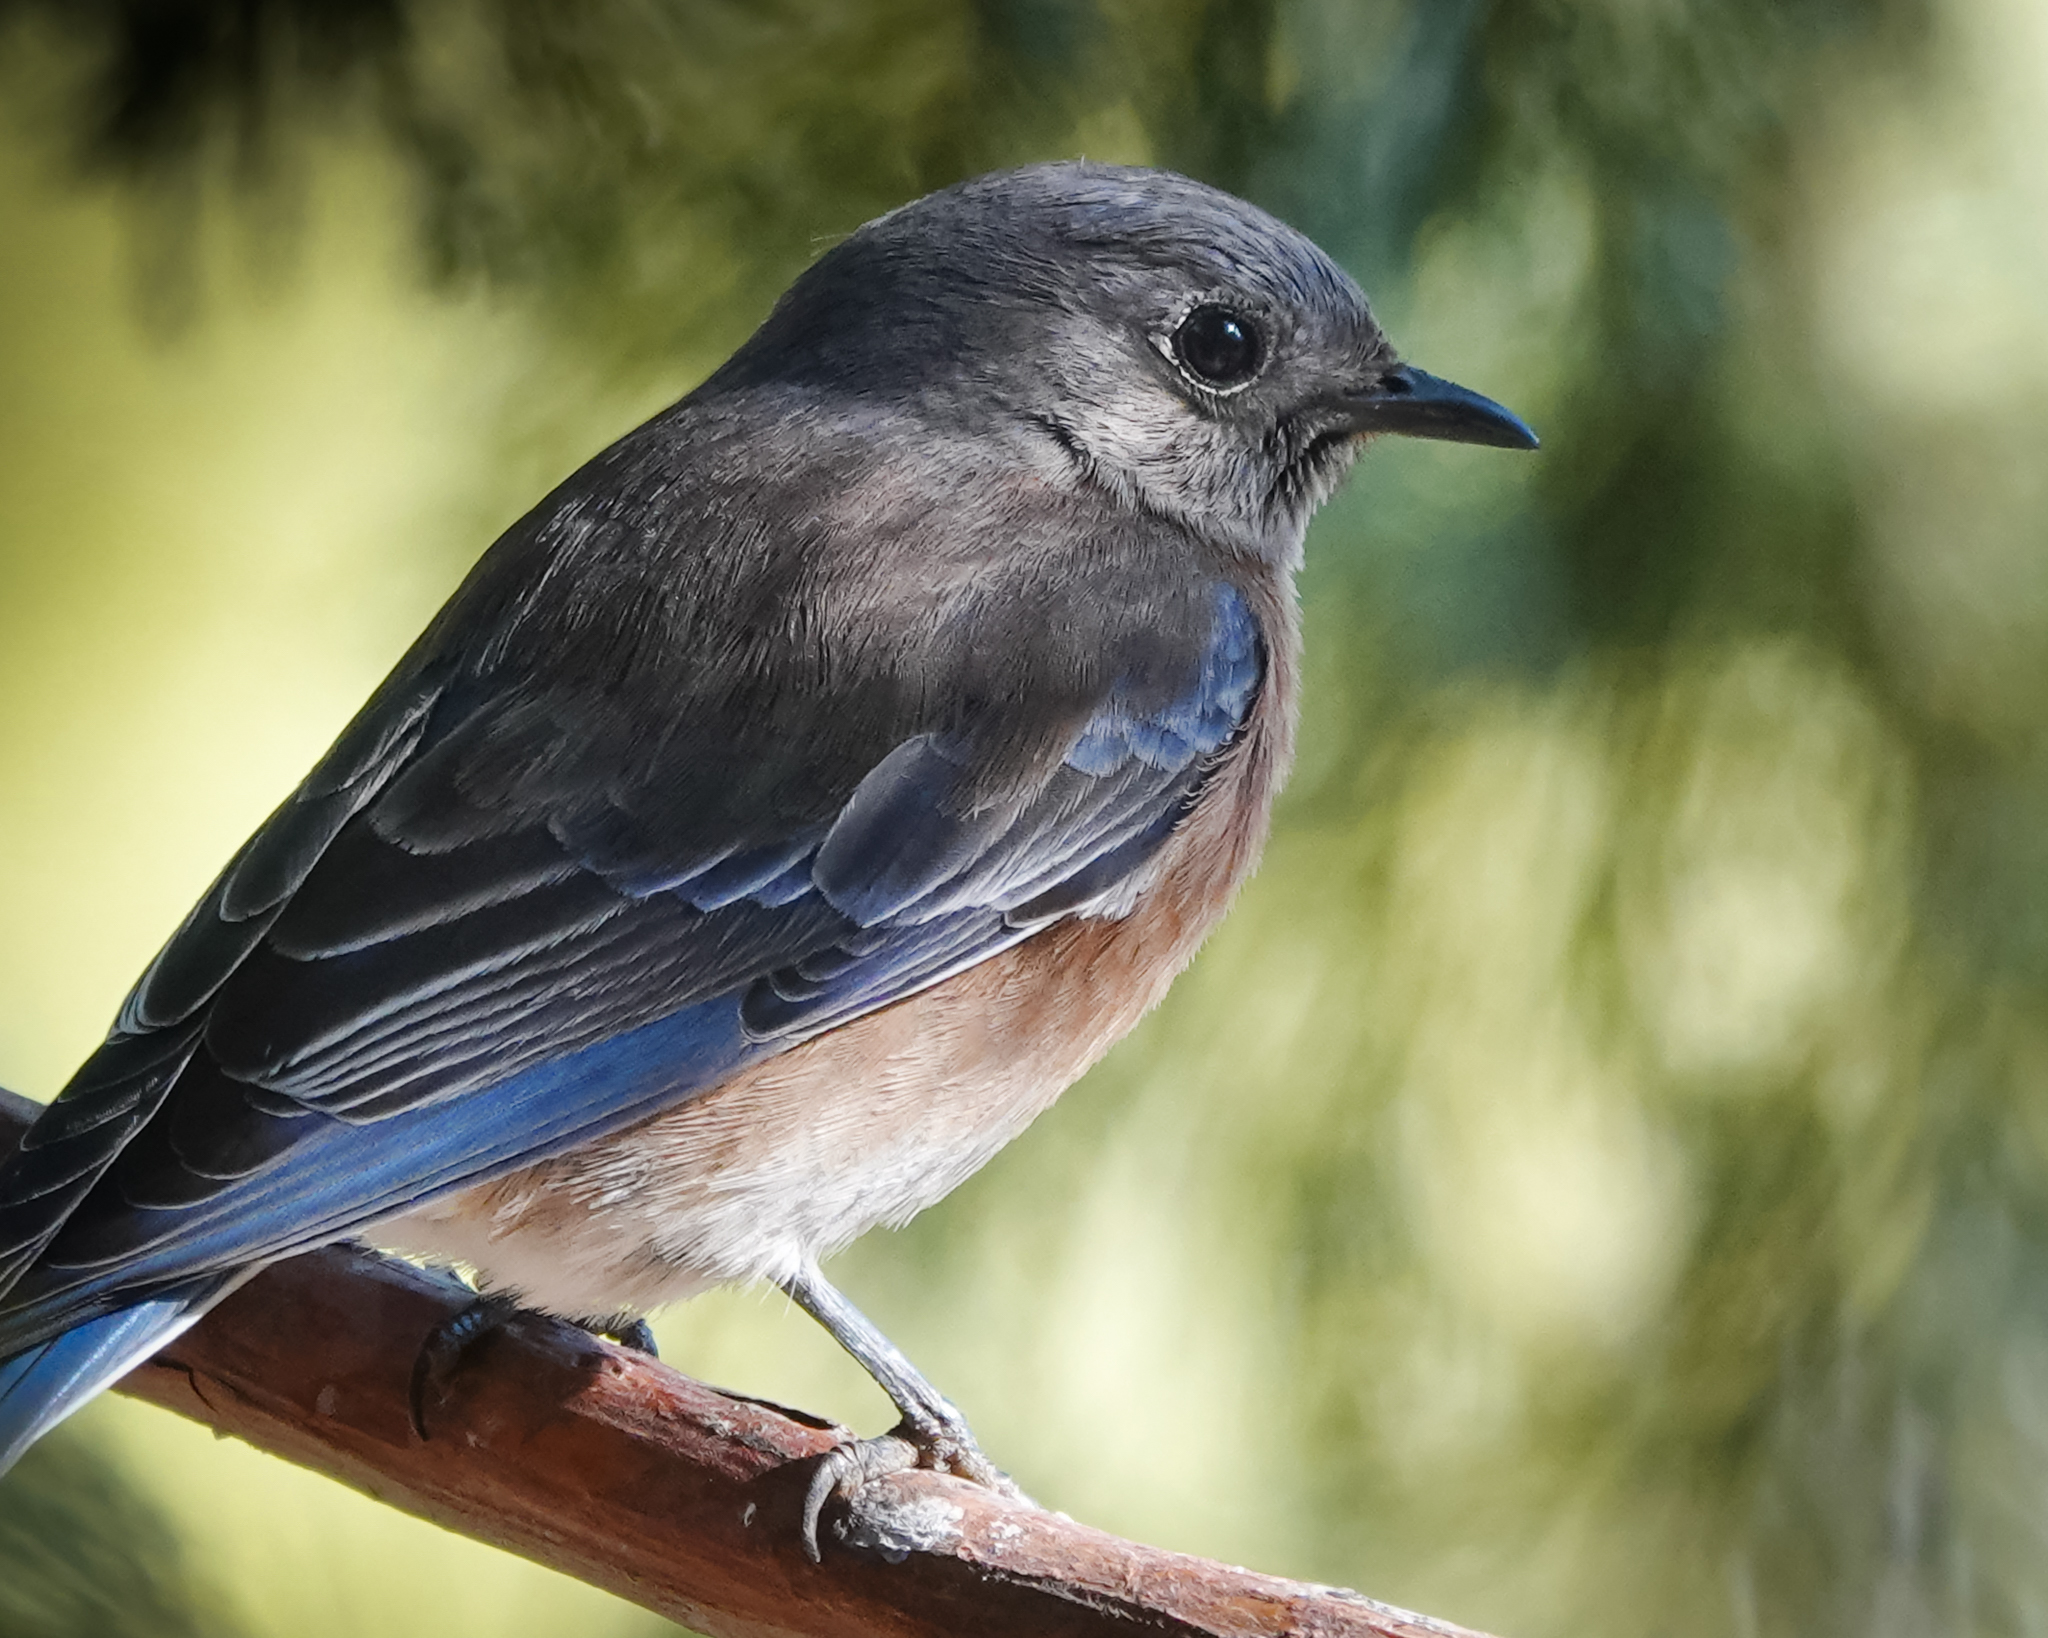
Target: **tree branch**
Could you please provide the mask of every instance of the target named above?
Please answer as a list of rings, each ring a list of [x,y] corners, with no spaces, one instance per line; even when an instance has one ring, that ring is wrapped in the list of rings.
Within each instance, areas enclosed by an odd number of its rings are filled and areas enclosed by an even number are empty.
[[[1287,1581],[1131,1543],[945,1476],[911,1472],[869,1486],[855,1507],[829,1511],[822,1566],[811,1565],[798,1543],[799,1510],[813,1460],[845,1435],[802,1413],[721,1393],[561,1322],[523,1315],[481,1341],[429,1412],[426,1442],[411,1427],[407,1390],[421,1340],[466,1301],[452,1282],[358,1249],[338,1247],[275,1264],[121,1384],[120,1391],[151,1400],[420,1516],[592,1583],[717,1638],[936,1638],[1155,1633],[1262,1638],[1478,1638],[1464,1630],[1335,1589]],[[0,1148],[9,1149],[38,1106],[0,1091]]]

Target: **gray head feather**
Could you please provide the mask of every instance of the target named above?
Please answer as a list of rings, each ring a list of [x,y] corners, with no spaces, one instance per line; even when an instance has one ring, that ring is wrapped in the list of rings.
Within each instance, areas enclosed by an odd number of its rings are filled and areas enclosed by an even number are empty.
[[[1063,162],[985,176],[921,199],[866,225],[830,251],[796,282],[755,337],[707,385],[706,396],[770,385],[841,394],[926,416],[956,432],[1036,431],[1088,479],[1227,548],[1291,564],[1309,516],[1348,466],[1358,442],[1340,401],[1369,389],[1398,363],[1356,284],[1305,237],[1247,203],[1169,172]],[[1206,382],[1179,357],[1175,336],[1193,311],[1222,308],[1252,333],[1257,368],[1244,381]]]

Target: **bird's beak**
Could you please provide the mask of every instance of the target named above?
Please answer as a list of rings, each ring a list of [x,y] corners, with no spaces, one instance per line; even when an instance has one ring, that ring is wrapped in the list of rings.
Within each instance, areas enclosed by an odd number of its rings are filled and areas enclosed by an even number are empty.
[[[1360,433],[1386,433],[1496,447],[1533,450],[1539,447],[1538,437],[1528,425],[1503,405],[1454,383],[1404,364],[1385,372],[1368,389],[1343,395],[1338,402],[1348,417],[1350,430]]]

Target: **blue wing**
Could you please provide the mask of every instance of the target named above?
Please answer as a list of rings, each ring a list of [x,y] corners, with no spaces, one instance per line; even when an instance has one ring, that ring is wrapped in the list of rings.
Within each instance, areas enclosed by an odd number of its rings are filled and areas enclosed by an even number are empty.
[[[40,1345],[82,1321],[340,1236],[409,1205],[585,1141],[717,1084],[745,1065],[944,979],[1067,915],[1120,915],[1252,706],[1265,666],[1257,625],[1238,593],[1218,584],[1196,635],[1173,664],[1154,657],[1115,678],[1071,722],[1047,767],[990,797],[984,751],[969,732],[934,729],[901,739],[826,800],[738,789],[767,776],[704,753],[679,771],[652,757],[592,788],[583,750],[545,699],[464,699],[462,684],[424,669],[401,674],[223,874],[136,987],[113,1034],[38,1122],[0,1176],[0,1358]]]

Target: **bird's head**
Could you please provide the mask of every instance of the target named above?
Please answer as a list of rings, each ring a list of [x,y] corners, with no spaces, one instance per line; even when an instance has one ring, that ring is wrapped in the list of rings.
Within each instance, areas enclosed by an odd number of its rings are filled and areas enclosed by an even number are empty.
[[[906,407],[978,436],[1009,429],[1056,443],[1089,479],[1232,548],[1291,562],[1310,515],[1345,473],[1364,439],[1379,432],[1533,449],[1535,434],[1503,406],[1400,362],[1356,284],[1307,238],[1252,205],[1171,172],[1063,162],[993,174],[927,196],[867,224],[814,263],[718,379],[731,383],[799,383],[873,403]]]

